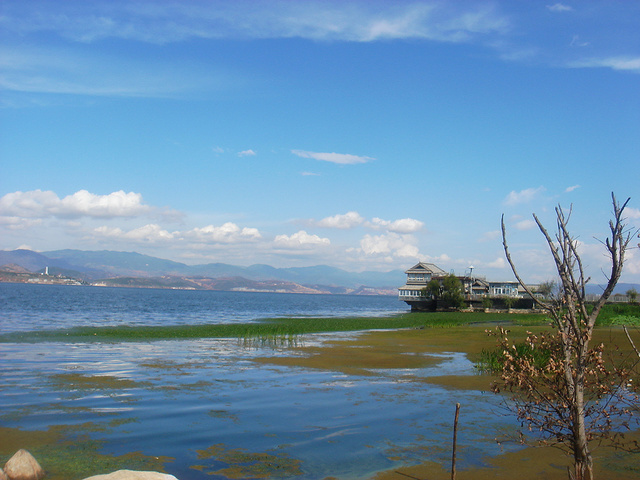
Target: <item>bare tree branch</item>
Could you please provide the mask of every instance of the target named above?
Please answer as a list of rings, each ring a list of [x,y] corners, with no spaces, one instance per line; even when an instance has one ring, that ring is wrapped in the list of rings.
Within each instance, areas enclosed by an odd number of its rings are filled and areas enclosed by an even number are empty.
[[[635,345],[630,335],[626,326],[625,324],[623,327],[623,328],[628,340],[636,354],[640,357],[640,352]]]
[[[502,232],[503,244],[504,249],[506,258],[518,282],[531,297],[535,303],[543,309],[549,311],[550,314],[553,311],[548,304],[542,301],[534,295],[530,288],[527,286],[521,278],[511,258],[506,238],[506,229],[504,221],[504,215],[502,215],[501,220],[501,228]]]
[[[501,331],[505,363],[501,375],[503,386],[513,392],[520,392],[521,397],[515,398],[518,418],[530,428],[534,427],[568,446],[574,457],[574,478],[581,480],[593,480],[593,463],[588,441],[598,435],[607,435],[612,427],[612,418],[619,414],[632,415],[632,410],[618,407],[620,402],[624,403],[627,391],[624,387],[630,371],[617,367],[607,367],[602,358],[603,346],[590,347],[593,330],[600,311],[612,293],[621,275],[626,251],[633,234],[626,231],[623,214],[629,199],[620,205],[612,192],[613,218],[609,222],[610,236],[603,242],[611,262],[611,267],[606,286],[590,312],[587,307],[586,286],[590,279],[586,277],[579,252],[579,243],[569,232],[568,223],[572,213],[572,206],[566,214],[560,205],[555,208],[557,233],[552,237],[537,216],[532,215],[548,246],[560,280],[558,297],[556,301],[544,301],[536,297],[520,276],[511,256],[506,237],[506,229],[503,214],[501,221],[503,244],[506,258],[517,280],[538,306],[549,314],[558,330],[556,335],[538,337],[531,335],[527,338],[532,353],[518,353],[514,345],[511,351],[504,331]],[[546,364],[539,366],[532,354],[536,348],[549,354]],[[627,336],[638,356],[640,356],[627,331]],[[608,377],[617,377],[617,384]],[[589,402],[589,398],[602,401]]]

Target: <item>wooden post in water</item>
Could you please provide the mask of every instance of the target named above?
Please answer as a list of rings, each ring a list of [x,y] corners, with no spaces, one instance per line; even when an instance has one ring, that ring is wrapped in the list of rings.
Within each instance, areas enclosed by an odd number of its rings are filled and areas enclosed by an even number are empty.
[[[456,461],[457,439],[457,432],[459,415],[460,407],[460,403],[456,403],[456,407],[454,423],[453,444],[452,460],[451,475],[451,480],[456,480]]]

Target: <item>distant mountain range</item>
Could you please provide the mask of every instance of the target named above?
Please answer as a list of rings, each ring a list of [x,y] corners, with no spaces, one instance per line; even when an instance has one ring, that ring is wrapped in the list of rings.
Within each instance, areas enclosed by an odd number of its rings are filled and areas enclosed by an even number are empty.
[[[345,287],[351,289],[359,289],[363,287],[382,288],[396,288],[404,283],[405,275],[403,271],[377,272],[372,271],[356,273],[324,265],[305,267],[277,268],[267,265],[258,264],[244,267],[220,263],[205,264],[192,266],[181,263],[132,252],[61,250],[38,253],[30,250],[15,250],[13,251],[0,251],[0,265],[17,265],[31,272],[40,272],[49,266],[49,271],[89,281],[127,277],[145,278],[166,276],[185,277],[204,277],[213,279],[228,278],[242,278],[255,281],[275,280],[294,283],[307,286]]]
[[[181,263],[132,252],[64,250],[49,251],[40,253],[23,249],[11,251],[0,251],[0,265],[4,271],[19,273],[22,268],[28,272],[41,273],[48,267],[49,273],[94,283],[99,280],[104,285],[173,288],[198,288],[219,290],[282,291],[304,293],[396,294],[399,287],[407,278],[402,270],[383,272],[370,271],[355,273],[324,265],[305,267],[280,268],[259,264],[243,267],[220,263],[205,264],[192,266]],[[613,293],[624,293],[632,287],[640,292],[640,284],[619,283]],[[601,294],[603,285],[587,285],[587,293]]]

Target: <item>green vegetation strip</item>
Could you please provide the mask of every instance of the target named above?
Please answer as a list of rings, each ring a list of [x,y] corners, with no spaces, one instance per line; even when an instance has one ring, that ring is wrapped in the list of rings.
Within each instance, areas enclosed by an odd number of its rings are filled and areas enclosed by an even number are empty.
[[[545,314],[516,313],[452,312],[415,312],[398,315],[379,317],[313,318],[309,317],[297,318],[275,318],[246,323],[229,323],[193,325],[77,327],[66,329],[5,333],[0,335],[0,343],[73,342],[113,342],[169,340],[176,339],[227,338],[280,340],[286,342],[299,335],[311,333],[337,332],[413,328],[445,328],[463,325],[480,324],[541,325],[550,323]],[[602,326],[619,325],[640,326],[640,305],[606,305],[600,315],[598,324]]]
[[[409,328],[425,328],[448,327],[478,323],[491,323],[500,322],[534,324],[545,323],[545,315],[533,314],[522,314],[514,315],[494,313],[433,312],[435,313],[413,313],[384,317],[312,318],[286,318],[270,319],[248,323],[231,323],[196,325],[80,327],[64,329],[7,333],[0,335],[0,343],[72,342],[103,342],[148,341],[180,339],[218,338],[287,338],[308,333],[339,332]]]

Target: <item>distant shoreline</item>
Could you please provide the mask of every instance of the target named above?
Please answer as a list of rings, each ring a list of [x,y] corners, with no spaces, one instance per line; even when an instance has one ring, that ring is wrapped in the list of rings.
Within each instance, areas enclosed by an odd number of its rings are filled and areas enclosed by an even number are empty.
[[[47,275],[35,273],[19,273],[0,271],[0,283],[7,283],[41,285],[89,286],[100,287],[133,288],[177,290],[215,291],[236,292],[310,294],[392,296],[397,296],[397,289],[391,287],[387,288],[363,287],[355,289],[344,287],[336,287],[319,285],[311,287],[289,282],[272,280],[262,281],[256,281],[239,277],[212,279],[214,278],[197,278],[165,276],[161,277],[118,277],[93,281],[87,281],[60,275]]]

